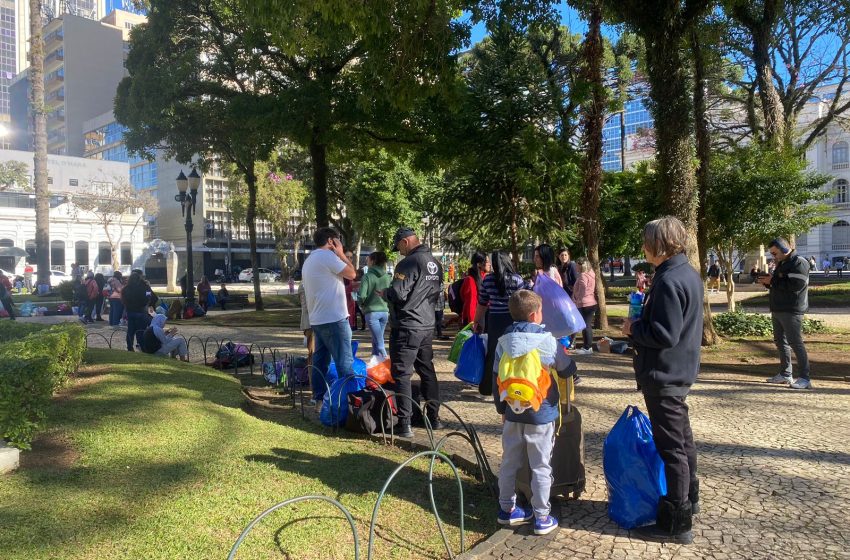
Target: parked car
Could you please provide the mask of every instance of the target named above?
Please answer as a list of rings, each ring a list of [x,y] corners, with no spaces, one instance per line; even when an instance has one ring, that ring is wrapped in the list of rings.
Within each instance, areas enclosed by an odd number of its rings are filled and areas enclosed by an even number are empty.
[[[263,268],[259,268],[258,271],[260,282],[272,282],[275,278],[275,273],[270,270]],[[239,272],[238,279],[239,282],[253,282],[253,269],[247,268]]]
[[[51,270],[50,279],[50,284],[52,288],[58,287],[61,282],[66,281],[72,281],[72,276],[64,272],[56,270]]]

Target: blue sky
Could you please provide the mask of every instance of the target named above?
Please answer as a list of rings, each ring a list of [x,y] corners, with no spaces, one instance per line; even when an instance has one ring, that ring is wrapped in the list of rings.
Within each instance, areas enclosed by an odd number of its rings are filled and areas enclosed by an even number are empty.
[[[558,10],[561,15],[561,23],[569,29],[573,33],[578,33],[583,35],[587,30],[587,24],[580,16],[576,10],[569,6],[564,2],[558,3]],[[471,33],[471,45],[477,43],[487,35],[486,29],[483,23],[479,23],[473,27]],[[611,40],[615,40],[618,35],[618,31],[616,27],[608,26],[603,27],[603,34]]]

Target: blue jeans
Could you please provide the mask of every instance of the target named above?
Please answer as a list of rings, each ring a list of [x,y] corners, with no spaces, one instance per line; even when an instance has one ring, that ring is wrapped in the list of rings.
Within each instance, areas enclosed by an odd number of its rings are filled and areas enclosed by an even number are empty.
[[[116,326],[120,325],[121,319],[123,315],[124,307],[123,303],[121,299],[115,298],[109,298],[109,322],[110,326]]]
[[[371,312],[365,314],[365,320],[370,331],[372,343],[372,355],[378,355],[386,358],[387,354],[385,347],[384,334],[388,320],[389,312]]]
[[[128,320],[126,342],[128,351],[134,351],[134,338],[140,346],[142,341],[142,336],[144,331],[150,323],[151,317],[147,312],[127,312]]]
[[[344,378],[352,373],[353,355],[351,345],[352,331],[347,318],[337,322],[312,326],[315,348],[312,359],[311,380],[314,399],[318,401],[323,398],[328,386],[332,385],[336,378],[329,378],[328,373],[331,357],[335,363],[338,376]]]

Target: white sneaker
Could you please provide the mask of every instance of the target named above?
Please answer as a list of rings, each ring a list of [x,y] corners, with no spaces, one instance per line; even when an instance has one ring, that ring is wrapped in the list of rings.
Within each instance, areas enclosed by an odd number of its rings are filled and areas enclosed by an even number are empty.
[[[793,376],[781,374],[776,375],[767,379],[767,383],[776,384],[780,384],[789,385],[795,382],[792,377]]]
[[[805,378],[798,378],[797,380],[789,385],[790,388],[795,389],[812,389],[812,386],[810,380]]]
[[[589,355],[593,354],[593,350],[590,348],[584,349],[586,348],[579,348],[572,351],[572,354],[577,355]]]

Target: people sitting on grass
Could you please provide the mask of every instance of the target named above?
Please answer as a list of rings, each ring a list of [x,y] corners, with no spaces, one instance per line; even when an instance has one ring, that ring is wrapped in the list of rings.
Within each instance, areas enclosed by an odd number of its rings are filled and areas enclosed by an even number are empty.
[[[165,329],[167,318],[164,314],[158,314],[153,317],[150,326],[145,329],[142,339],[142,351],[146,353],[158,355],[169,356],[173,358],[178,357],[181,361],[188,362],[188,353],[186,341],[183,337],[177,337],[177,328],[171,328]]]

